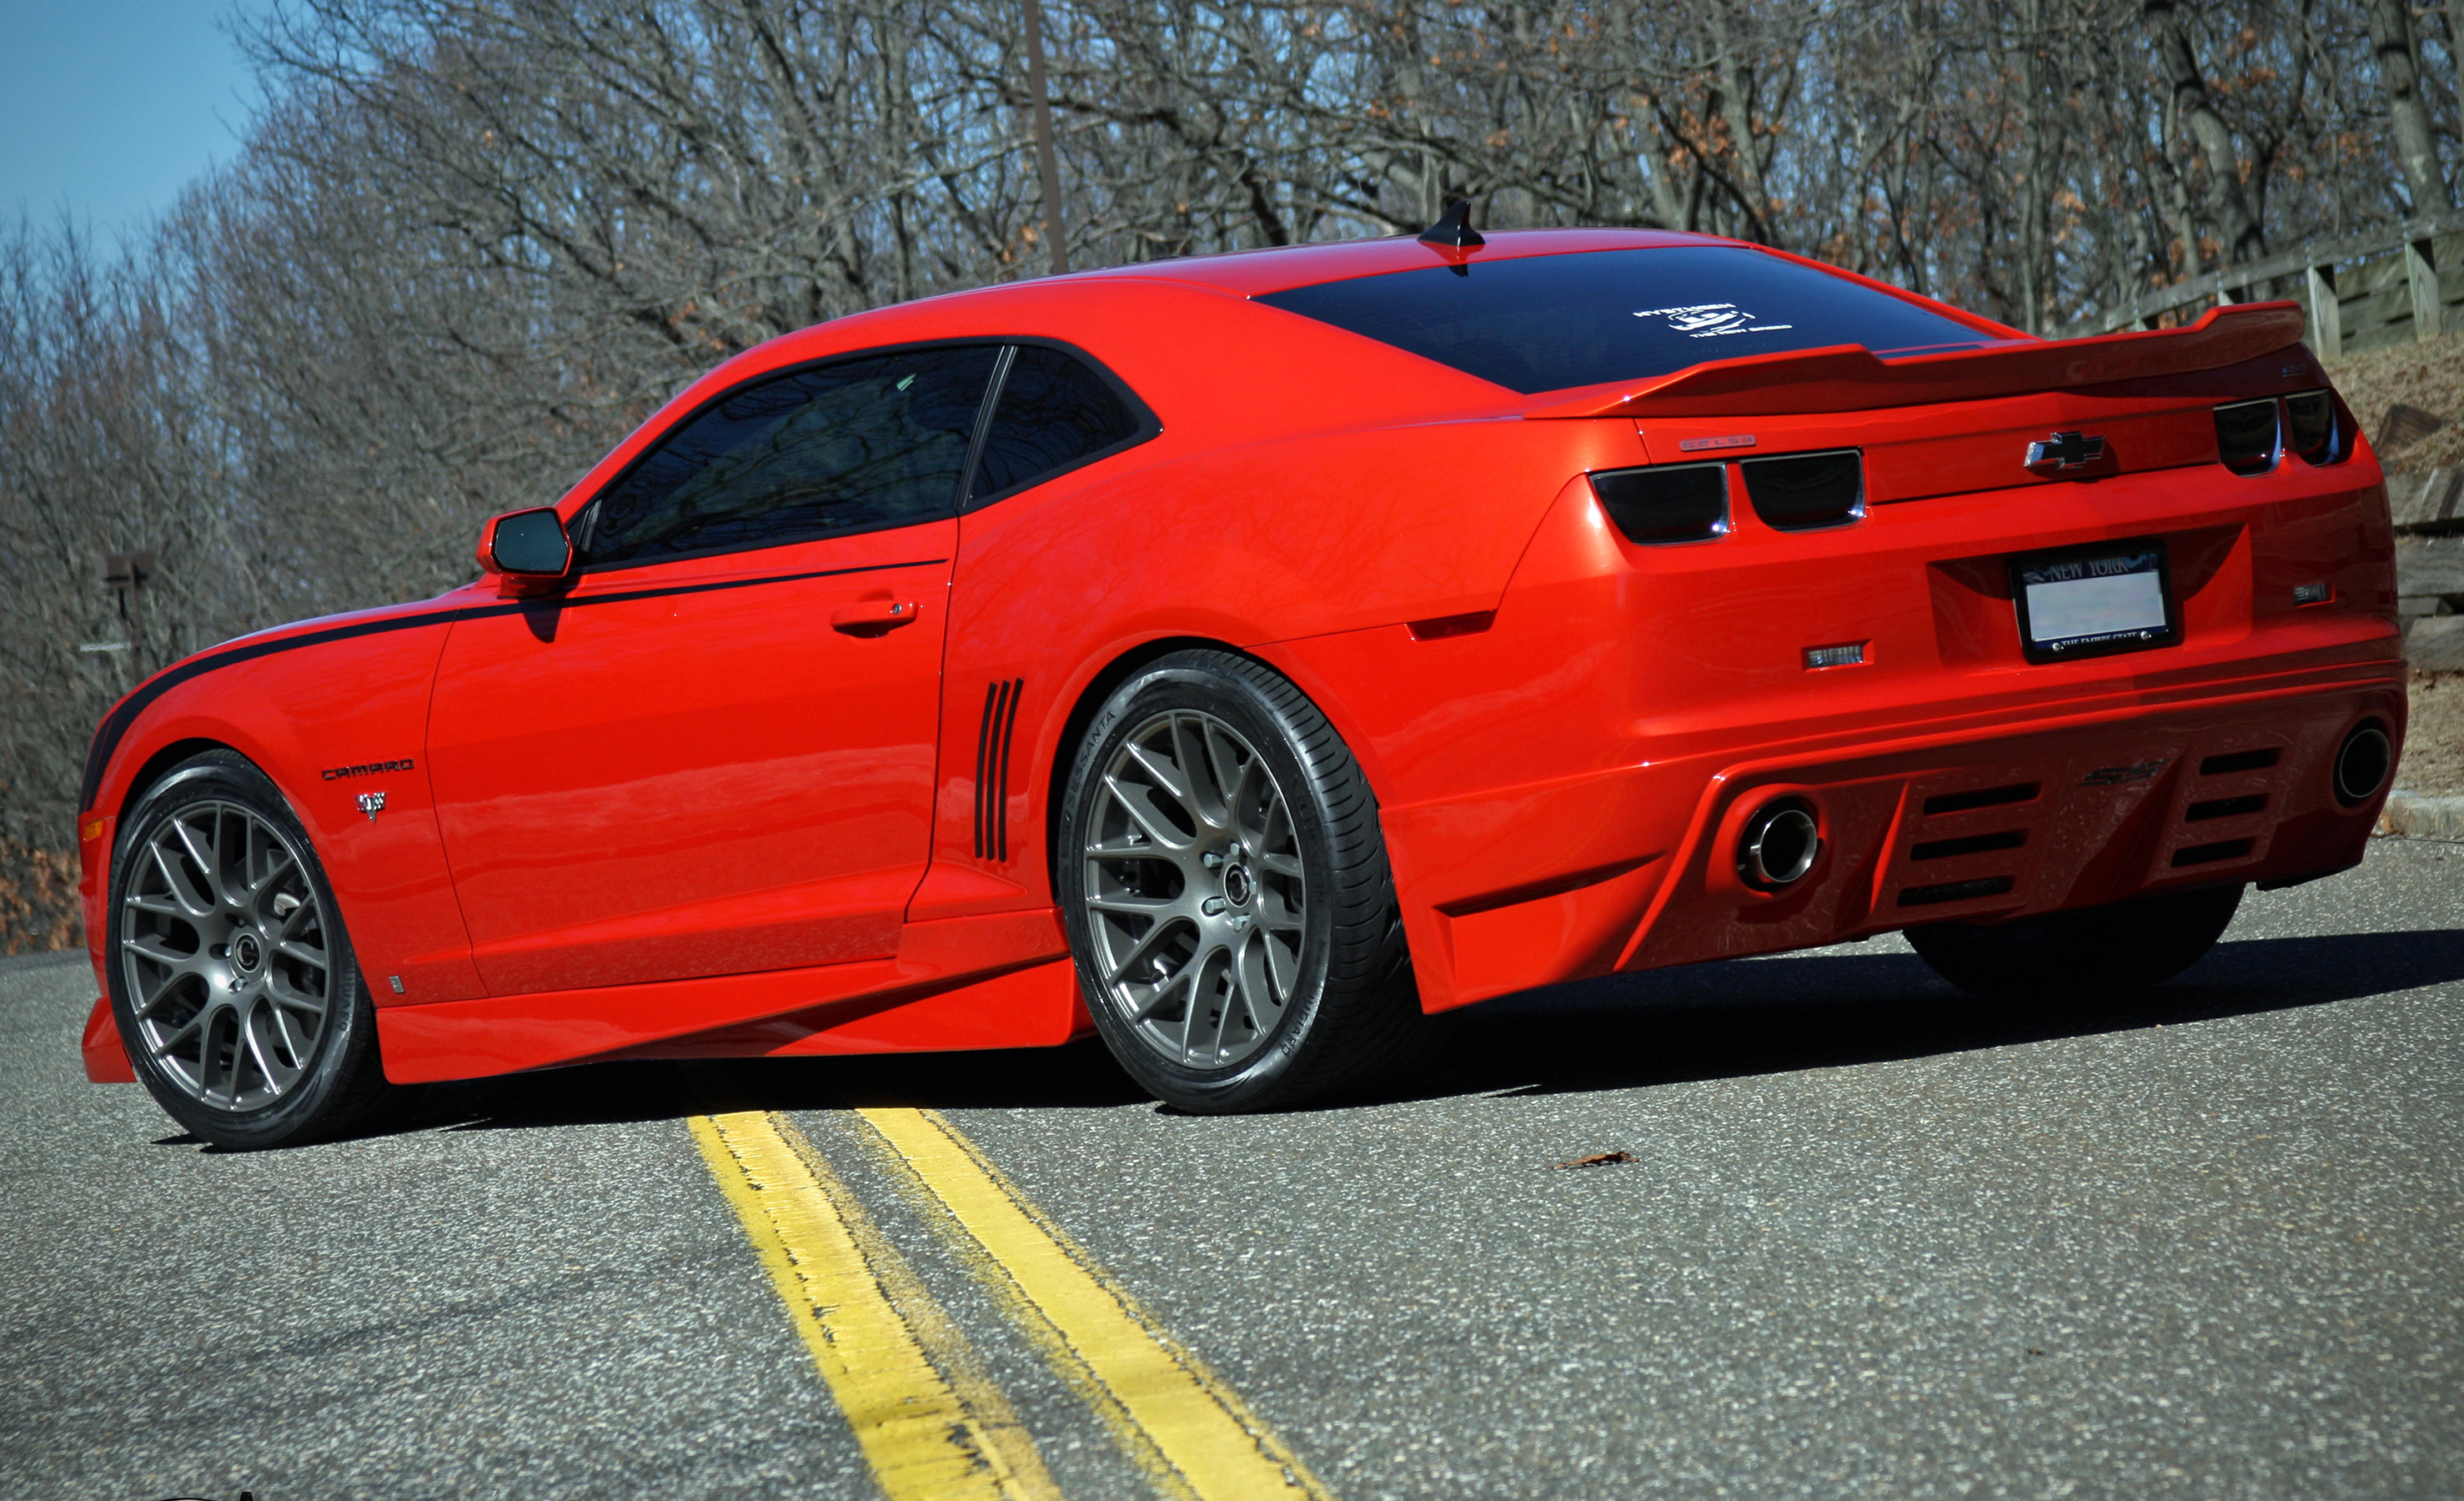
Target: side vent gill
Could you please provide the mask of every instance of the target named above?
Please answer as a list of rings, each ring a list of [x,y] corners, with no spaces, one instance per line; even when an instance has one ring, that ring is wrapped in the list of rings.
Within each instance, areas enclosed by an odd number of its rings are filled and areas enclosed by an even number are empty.
[[[976,779],[975,856],[1004,863],[1010,858],[1007,829],[1009,750],[1024,679],[1016,677],[988,684],[979,729]]]

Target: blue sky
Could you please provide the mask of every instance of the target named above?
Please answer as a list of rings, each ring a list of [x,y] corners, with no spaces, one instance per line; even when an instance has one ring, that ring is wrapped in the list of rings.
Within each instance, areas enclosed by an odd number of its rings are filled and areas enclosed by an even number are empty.
[[[244,5],[229,0],[0,0],[0,215],[13,223],[21,207],[43,228],[55,223],[62,209],[107,239],[122,234],[171,204],[183,185],[234,151],[257,99],[253,78],[226,29],[230,16],[263,11],[262,0]]]

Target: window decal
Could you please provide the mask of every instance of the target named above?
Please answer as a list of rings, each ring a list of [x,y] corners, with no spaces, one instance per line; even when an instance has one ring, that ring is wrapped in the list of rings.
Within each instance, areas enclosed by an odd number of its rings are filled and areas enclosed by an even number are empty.
[[[1714,338],[1728,334],[1784,331],[1794,327],[1789,323],[1755,323],[1753,315],[1729,302],[1717,302],[1635,312],[1635,318],[1665,319],[1668,331],[1698,339]]]

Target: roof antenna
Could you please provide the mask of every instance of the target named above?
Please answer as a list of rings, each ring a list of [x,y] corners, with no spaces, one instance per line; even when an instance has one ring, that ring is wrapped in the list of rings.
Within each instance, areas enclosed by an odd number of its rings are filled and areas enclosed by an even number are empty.
[[[1418,237],[1419,241],[1446,248],[1468,250],[1485,244],[1485,238],[1469,226],[1468,220],[1471,205],[1468,199],[1454,199],[1447,207],[1440,218]]]

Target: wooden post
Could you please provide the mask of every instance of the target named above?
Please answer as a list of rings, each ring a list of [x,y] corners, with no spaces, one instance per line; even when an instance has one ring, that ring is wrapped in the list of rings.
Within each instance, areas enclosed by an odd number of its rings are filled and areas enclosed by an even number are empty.
[[[1048,239],[1054,275],[1067,275],[1068,270],[1063,211],[1046,82],[1039,0],[1024,0],[1024,40],[1028,56],[1029,86],[1032,97],[1032,120],[1036,139],[1040,183],[1045,217],[1045,231]]]
[[[150,550],[103,555],[98,562],[97,574],[99,581],[119,594],[128,634],[127,650],[134,682],[145,676],[143,662],[145,640],[143,618],[142,590],[156,572],[155,554]]]
[[[2414,336],[2417,341],[2434,338],[2440,333],[2442,305],[2431,238],[2407,240],[2404,249],[2405,262],[2413,316]]]
[[[2309,303],[2309,333],[2315,355],[2323,360],[2337,359],[2342,355],[2341,319],[2334,279],[2333,266],[2314,264],[2306,269],[2306,285]]]

